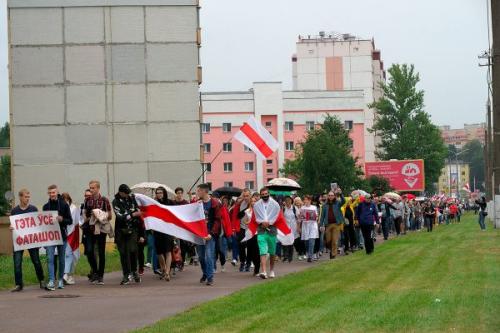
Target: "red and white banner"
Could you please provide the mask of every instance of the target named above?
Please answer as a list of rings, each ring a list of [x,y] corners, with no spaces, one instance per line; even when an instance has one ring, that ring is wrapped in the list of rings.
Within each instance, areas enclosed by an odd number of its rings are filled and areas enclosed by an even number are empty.
[[[185,205],[173,206],[166,206],[161,204],[149,197],[141,194],[135,194],[136,200],[143,214],[146,229],[160,232],[200,245],[204,244],[204,238],[208,236],[208,233],[203,206],[201,203],[194,203]]]
[[[278,149],[279,145],[278,141],[252,116],[240,127],[240,128],[234,137],[236,139],[256,153],[259,158],[263,160],[269,157]]]
[[[56,211],[44,211],[10,216],[10,224],[13,229],[12,232],[14,251],[57,245],[62,245],[63,242],[59,224],[57,220],[58,212]]]
[[[271,199],[271,201],[266,209],[261,199],[254,206],[251,220],[245,233],[245,237],[242,242],[249,240],[256,235],[259,223],[266,222],[276,227],[277,231],[277,237],[282,245],[293,245],[294,241],[294,236],[292,231],[287,224],[278,203]]]
[[[398,191],[425,191],[425,185],[424,160],[397,160],[395,161],[365,162],[365,174],[367,178],[374,175],[386,178],[390,183],[391,187]]]

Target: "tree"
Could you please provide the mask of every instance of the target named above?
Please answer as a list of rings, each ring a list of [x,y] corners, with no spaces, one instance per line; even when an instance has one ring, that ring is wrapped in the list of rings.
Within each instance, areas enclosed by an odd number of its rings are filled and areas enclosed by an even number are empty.
[[[474,179],[476,184],[475,189],[485,190],[483,184],[485,180],[485,171],[484,150],[483,146],[479,140],[472,140],[464,145],[458,157],[466,163],[468,163],[470,168],[470,177],[469,182],[471,190],[473,190]]]
[[[10,147],[10,127],[8,122],[6,122],[3,127],[0,128],[0,147]]]
[[[337,182],[344,191],[348,191],[357,188],[363,181],[360,177],[362,173],[361,169],[356,164],[357,160],[351,156],[352,141],[349,137],[349,133],[338,118],[327,115],[324,122],[320,128],[309,131],[304,142],[297,146],[295,153],[295,159],[286,161],[282,170],[280,170],[285,176],[296,178],[302,187],[302,192],[312,194],[322,193],[325,189],[329,188],[330,183]]]
[[[367,178],[368,185],[370,189],[370,191],[378,196],[381,196],[386,193],[389,192],[393,191],[393,189],[390,185],[389,181],[386,178],[379,176],[374,175]]]
[[[410,159],[425,159],[425,177],[427,189],[432,191],[434,183],[438,181],[441,170],[445,164],[445,159],[448,154],[448,150],[442,139],[439,128],[432,123],[430,117],[424,110],[424,92],[416,89],[420,79],[413,66],[394,64],[388,71],[390,76],[388,83],[380,82],[384,97],[368,106],[375,109],[377,113],[372,129],[381,139],[381,143],[377,147],[376,156],[383,160],[397,159],[401,160]]]
[[[11,162],[10,157],[11,156],[7,155],[0,158],[0,216],[5,216],[7,212],[11,210],[10,203],[6,200],[4,195],[7,191],[11,191]]]

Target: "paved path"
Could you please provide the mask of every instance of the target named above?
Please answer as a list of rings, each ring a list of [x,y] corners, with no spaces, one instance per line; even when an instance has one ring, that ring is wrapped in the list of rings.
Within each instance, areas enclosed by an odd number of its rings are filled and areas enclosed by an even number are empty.
[[[33,286],[28,287],[21,293],[0,292],[0,332],[45,332],[98,333],[125,332],[151,324],[163,318],[179,313],[209,300],[230,294],[249,285],[268,282],[255,277],[250,273],[240,273],[232,266],[227,264],[226,272],[216,274],[214,287],[199,284],[200,268],[195,266],[187,266],[184,272],[180,272],[169,282],[159,280],[150,270],[146,272],[140,285],[132,284],[120,287],[121,274],[116,272],[105,275],[105,286],[91,285],[84,278],[79,278],[76,285],[50,293]],[[278,276],[300,271],[318,264],[295,261],[290,264],[278,263],[276,270]],[[78,298],[41,298],[48,295],[78,295]]]

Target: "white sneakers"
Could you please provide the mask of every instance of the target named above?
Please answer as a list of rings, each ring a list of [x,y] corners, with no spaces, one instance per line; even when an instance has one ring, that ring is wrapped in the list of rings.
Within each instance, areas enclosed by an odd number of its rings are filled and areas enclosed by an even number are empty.
[[[225,266],[223,265],[221,265],[221,272],[225,272]]]
[[[274,278],[276,277],[274,276],[276,276],[274,271],[270,271],[269,275],[265,272],[263,272],[258,275],[261,279]]]
[[[263,279],[267,279],[268,277],[267,278],[267,273],[265,272],[263,272],[259,274],[259,277]]]
[[[66,274],[64,274],[63,278],[64,284],[70,285],[74,285],[75,283],[75,281],[72,275]]]
[[[275,278],[275,272],[274,271],[270,271],[269,278]]]

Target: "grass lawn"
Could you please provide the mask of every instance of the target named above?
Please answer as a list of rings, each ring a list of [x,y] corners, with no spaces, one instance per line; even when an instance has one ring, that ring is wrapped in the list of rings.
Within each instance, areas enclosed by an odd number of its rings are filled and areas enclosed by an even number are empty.
[[[378,246],[371,257],[360,252],[333,262],[329,262],[312,269],[248,288],[230,295],[204,304],[169,319],[164,320],[137,332],[271,332],[275,331],[292,332],[500,332],[500,230],[493,229],[489,223],[487,232],[480,232],[475,215],[467,215],[460,224],[437,227],[433,233],[421,232],[413,233]]]
[[[0,258],[0,290],[9,289],[14,287],[14,275],[13,260],[12,256],[1,255]],[[38,282],[33,265],[27,251],[25,251],[25,255],[23,259],[23,279],[25,285],[37,284]],[[107,252],[106,259],[106,272],[117,271],[121,269],[120,261],[118,251],[114,249],[112,244]],[[83,249],[80,250],[82,254],[78,263],[76,271],[76,275],[80,275],[84,276],[88,274],[90,270],[90,267],[86,258],[83,254]],[[48,273],[47,266],[47,259],[44,255],[40,257],[46,278]]]

